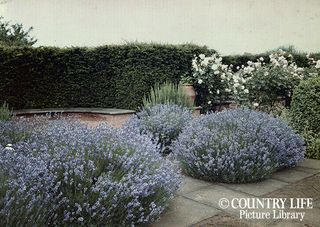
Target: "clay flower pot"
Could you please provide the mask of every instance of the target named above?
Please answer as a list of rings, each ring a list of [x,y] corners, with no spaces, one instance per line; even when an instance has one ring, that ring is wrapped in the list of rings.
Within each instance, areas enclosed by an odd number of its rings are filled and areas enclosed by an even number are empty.
[[[196,93],[194,88],[192,84],[182,84],[182,87],[183,89],[187,95],[193,102],[194,103],[195,101]]]

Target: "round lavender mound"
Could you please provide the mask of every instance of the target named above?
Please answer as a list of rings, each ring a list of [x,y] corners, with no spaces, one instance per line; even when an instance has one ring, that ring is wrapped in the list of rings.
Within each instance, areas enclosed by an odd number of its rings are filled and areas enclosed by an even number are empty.
[[[254,182],[269,177],[269,175],[279,169],[296,165],[301,160],[304,158],[305,148],[303,140],[289,127],[285,123],[266,114],[247,109],[235,109],[213,114],[209,114],[194,120],[191,124],[186,127],[173,145],[173,151],[179,161],[184,172],[194,177],[211,181],[231,183],[237,183]]]
[[[159,104],[151,107],[147,107],[143,109],[139,112],[124,125],[125,130],[136,131],[141,134],[150,135],[154,142],[160,145],[161,150],[165,153],[166,150],[171,144],[179,135],[182,131],[185,125],[192,121],[192,113],[190,109],[173,104]]]
[[[0,146],[0,226],[71,226],[75,225],[94,226],[131,226],[154,221],[165,208],[180,184],[180,174],[169,161],[162,159],[156,145],[147,137],[109,128],[106,124],[93,129],[80,124],[61,121],[50,121],[45,127],[39,128],[25,140],[12,145]]]

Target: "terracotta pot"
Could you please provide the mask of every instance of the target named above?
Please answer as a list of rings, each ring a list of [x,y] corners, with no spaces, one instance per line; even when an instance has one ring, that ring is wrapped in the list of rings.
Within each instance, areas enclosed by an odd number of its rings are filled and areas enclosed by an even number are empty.
[[[183,84],[182,87],[183,89],[187,95],[193,102],[194,103],[195,101],[196,93],[194,88],[192,84]]]

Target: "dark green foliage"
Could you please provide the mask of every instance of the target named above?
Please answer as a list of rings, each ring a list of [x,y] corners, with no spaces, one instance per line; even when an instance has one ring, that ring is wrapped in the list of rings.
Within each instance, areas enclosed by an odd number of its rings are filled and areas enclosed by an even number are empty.
[[[3,21],[3,17],[0,17],[0,45],[17,46],[21,46],[28,45],[30,46],[36,43],[37,41],[36,39],[30,36],[30,32],[34,29],[31,26],[26,32],[23,28],[23,25],[18,23],[14,24],[10,24],[9,22],[5,21]]]
[[[306,157],[309,158],[316,159],[320,160],[320,132],[318,133],[313,133],[309,131],[306,131],[301,134],[303,137],[306,143]]]
[[[304,138],[307,146],[306,155],[309,158],[320,159],[320,77],[316,77],[302,82],[294,91],[290,113],[290,121],[294,128],[299,131]]]
[[[0,47],[0,103],[5,101],[15,109],[27,108],[64,107],[106,107],[136,109],[142,105],[143,98],[154,84],[169,81],[178,83],[182,74],[191,73],[191,61],[194,54],[207,53],[209,49],[193,45],[168,45],[146,44],[129,44],[117,46],[104,46],[91,49],[87,48],[63,48],[41,47],[37,48],[27,47]]]
[[[320,77],[316,77],[305,81],[302,81],[298,87],[294,91],[292,100],[291,113],[291,120],[294,127],[300,132],[309,131],[315,133],[320,133]]]
[[[0,121],[6,121],[11,120],[13,114],[8,105],[5,101],[1,107],[0,105]]]
[[[86,107],[102,107],[136,109],[142,105],[143,98],[155,84],[169,81],[177,84],[183,74],[191,74],[191,62],[194,56],[202,53],[208,55],[212,54],[214,50],[189,44],[183,45],[170,45],[130,43],[126,45],[113,45],[94,48],[65,48],[43,47],[34,48],[29,46],[0,46],[0,103],[6,102],[15,109],[27,108]],[[262,56],[268,61],[268,54],[228,56],[223,58],[224,64],[233,64],[235,69],[249,60],[253,61]],[[300,54],[298,60],[297,65],[305,64],[307,60],[304,54]],[[201,106],[203,99],[199,95],[196,99],[196,104]],[[320,60],[320,54],[309,55]]]

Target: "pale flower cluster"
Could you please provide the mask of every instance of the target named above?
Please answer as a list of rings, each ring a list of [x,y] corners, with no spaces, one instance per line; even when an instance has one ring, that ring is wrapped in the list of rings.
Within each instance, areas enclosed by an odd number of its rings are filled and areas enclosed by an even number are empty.
[[[295,77],[296,78],[303,79],[304,75],[304,70],[302,67],[298,67],[296,63],[294,62],[293,57],[292,55],[281,49],[279,49],[269,55],[270,60],[270,64],[266,64],[263,57],[261,57],[254,62],[250,61],[247,62],[247,66],[242,65],[238,72],[237,73],[242,77],[249,79],[253,76],[254,72],[257,70],[265,69],[264,75],[267,76],[269,75],[269,68],[276,67],[282,68],[282,70],[289,72],[291,76]]]
[[[232,77],[233,73],[231,69],[232,65],[229,66],[222,63],[222,57],[215,53],[210,56],[206,56],[203,54],[199,54],[201,55],[195,57],[192,61],[192,65],[193,73],[192,78],[198,85],[205,84],[208,88],[208,93],[214,95],[214,94],[218,95],[223,92],[218,88],[217,89],[217,84],[219,84],[221,88],[224,87],[223,84],[227,84],[231,77]],[[210,100],[207,104],[211,104]]]
[[[234,65],[226,65],[222,63],[222,57],[215,53],[211,56],[206,56],[203,54],[196,56],[192,61],[192,66],[193,72],[192,76],[193,82],[199,85],[208,87],[209,93],[213,96],[221,95],[222,94],[226,96],[231,96],[237,99],[244,99],[250,92],[249,86],[246,86],[255,76],[258,71],[263,73],[267,81],[273,69],[281,70],[283,72],[281,80],[291,81],[292,80],[300,80],[304,79],[307,72],[302,67],[298,67],[292,55],[281,49],[269,54],[270,62],[266,62],[262,56],[254,61],[248,61],[246,65],[237,66],[235,73],[232,69]],[[307,56],[310,66],[315,69],[316,74],[320,75],[320,60],[315,60],[308,55]],[[258,102],[253,106],[259,106]],[[207,104],[211,104],[210,100]],[[216,89],[218,85],[219,89]]]
[[[294,79],[301,80],[304,78],[304,68],[298,67],[294,60],[292,55],[281,49],[269,54],[270,61],[267,65],[263,57],[258,58],[255,62],[251,61],[248,61],[247,64],[237,68],[238,71],[234,73],[233,78],[236,78],[235,83],[232,84],[234,88],[239,88],[239,84],[236,82],[240,80],[242,83],[241,89],[233,89],[233,95],[238,98],[242,98],[246,96],[249,92],[249,90],[246,86],[246,82],[248,82],[254,78],[257,71],[261,71],[266,78],[266,81],[270,75],[271,70],[277,68],[285,72],[286,77],[285,80],[290,80]],[[260,103],[254,103],[257,107]]]
[[[311,71],[310,69],[309,74],[312,74],[309,76],[319,76],[320,74],[320,60],[315,60],[314,58],[310,57],[310,54],[307,54],[306,56],[308,60],[309,66],[310,64],[310,67]]]
[[[304,77],[304,68],[300,67],[298,67],[296,63],[295,63],[292,55],[281,49],[279,49],[279,50],[269,55],[270,59],[270,62],[273,67],[281,67],[285,70],[289,72],[293,77],[298,77],[296,78],[303,79]]]

